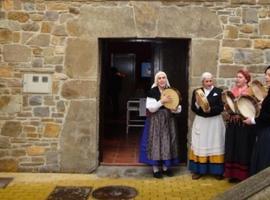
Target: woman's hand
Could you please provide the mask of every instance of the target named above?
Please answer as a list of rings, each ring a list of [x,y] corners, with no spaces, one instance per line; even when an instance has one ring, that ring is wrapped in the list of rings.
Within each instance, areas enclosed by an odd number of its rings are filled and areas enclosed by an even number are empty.
[[[162,104],[170,102],[172,99],[170,96],[170,95],[165,96],[167,95],[163,95],[161,98],[161,102]]]
[[[198,95],[195,95],[196,101],[195,101],[197,104],[198,106],[200,101]]]
[[[247,118],[244,120],[243,119],[243,123],[250,125],[252,124],[252,119],[249,117]]]
[[[210,113],[211,109],[210,105],[208,109],[209,110],[204,111],[207,113]]]

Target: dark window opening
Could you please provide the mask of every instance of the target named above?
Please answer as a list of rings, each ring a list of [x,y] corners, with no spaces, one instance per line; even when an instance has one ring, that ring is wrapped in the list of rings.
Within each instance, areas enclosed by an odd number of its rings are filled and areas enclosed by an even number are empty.
[[[182,113],[176,117],[179,135],[179,151],[181,161],[186,163],[187,155],[187,147],[188,117],[188,61],[190,39],[146,39],[142,38],[138,39],[117,39],[107,38],[99,40],[99,44],[101,57],[100,62],[101,67],[100,94],[100,160],[101,164],[122,165],[139,165],[138,160],[139,141],[143,128],[142,126],[135,127],[130,127],[127,135],[127,111],[128,101],[139,100],[146,97],[146,93],[150,89],[154,79],[154,74],[160,70],[165,71],[172,87],[177,88],[181,93],[182,99]],[[129,117],[136,120],[146,119],[139,116],[137,111],[129,113]]]

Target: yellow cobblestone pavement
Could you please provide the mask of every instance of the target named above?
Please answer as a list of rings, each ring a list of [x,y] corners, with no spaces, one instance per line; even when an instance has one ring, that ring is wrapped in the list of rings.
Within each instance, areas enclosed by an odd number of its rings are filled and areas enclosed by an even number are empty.
[[[103,186],[116,185],[122,185],[136,188],[139,193],[134,200],[206,200],[211,199],[218,194],[223,192],[233,186],[233,184],[228,183],[226,179],[222,180],[217,180],[209,176],[204,177],[199,180],[192,180],[190,174],[181,175],[170,178],[165,178],[161,180],[152,178],[103,178],[99,177],[95,174],[81,174],[47,173],[0,173],[0,177],[14,177],[14,180],[5,188],[0,189],[0,200],[45,200],[55,187],[56,186],[86,186],[93,187],[93,190]],[[90,194],[89,199],[94,199]]]

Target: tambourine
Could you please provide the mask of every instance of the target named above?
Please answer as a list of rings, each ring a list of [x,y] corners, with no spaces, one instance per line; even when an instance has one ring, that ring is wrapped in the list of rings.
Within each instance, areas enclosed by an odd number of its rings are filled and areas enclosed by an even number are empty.
[[[208,101],[202,89],[197,89],[195,92],[196,97],[197,95],[198,102],[197,102],[200,107],[201,107],[204,112],[207,112],[209,110],[210,106]]]
[[[172,100],[163,104],[164,106],[165,107],[171,110],[175,110],[180,105],[182,98],[181,99],[181,94],[177,89],[173,88],[168,88],[162,91],[164,92],[161,93],[161,97],[164,96],[170,96],[171,99]]]
[[[242,95],[244,96],[240,96],[236,101],[236,105],[238,113],[244,118],[254,118],[258,116],[260,111],[259,105],[257,100],[254,97],[246,95]]]
[[[222,92],[222,100],[225,105],[227,105],[228,110],[225,110],[230,114],[236,114],[237,112],[236,106],[235,103],[235,97],[231,91],[227,90],[226,90]]]
[[[257,80],[253,80],[250,84],[249,90],[248,92],[250,96],[254,96],[259,102],[263,100],[266,96],[267,94],[267,90],[263,84],[259,81]]]

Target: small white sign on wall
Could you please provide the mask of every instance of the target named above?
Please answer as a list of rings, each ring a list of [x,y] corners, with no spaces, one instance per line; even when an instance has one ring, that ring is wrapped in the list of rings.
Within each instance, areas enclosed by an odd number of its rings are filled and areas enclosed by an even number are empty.
[[[23,86],[23,92],[28,93],[51,93],[52,87],[52,78],[51,74],[44,74],[26,73],[25,75],[24,73]]]

